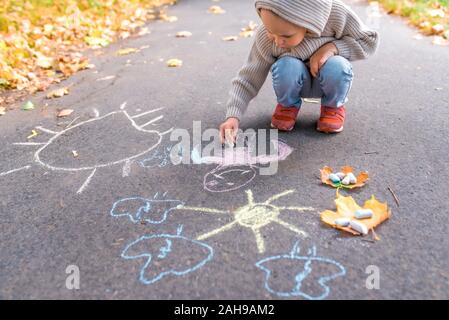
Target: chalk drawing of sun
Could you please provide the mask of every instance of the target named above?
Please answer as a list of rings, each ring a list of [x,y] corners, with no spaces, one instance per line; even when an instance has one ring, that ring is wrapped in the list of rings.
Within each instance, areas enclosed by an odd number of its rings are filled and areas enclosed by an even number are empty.
[[[201,235],[197,237],[197,240],[203,240],[228,230],[237,225],[251,229],[255,237],[259,254],[265,252],[265,243],[262,236],[261,231],[262,228],[272,223],[276,223],[297,234],[304,237],[307,237],[307,233],[291,224],[282,220],[279,216],[283,210],[288,210],[300,212],[309,211],[317,211],[311,207],[282,206],[278,206],[271,204],[276,200],[294,192],[294,190],[287,190],[281,193],[274,195],[264,202],[260,203],[254,202],[253,192],[250,190],[246,190],[248,202],[247,204],[232,211],[233,212],[210,208],[206,208],[182,206],[179,210],[197,211],[199,212],[217,214],[234,214],[234,221],[231,222],[221,227]]]
[[[43,168],[46,170],[72,172],[87,171],[89,175],[77,192],[79,194],[83,192],[95,174],[98,169],[118,165],[122,166],[122,173],[124,177],[129,175],[132,162],[138,158],[147,154],[161,143],[163,136],[171,132],[173,128],[163,132],[146,129],[147,126],[152,125],[163,118],[163,114],[140,125],[136,123],[137,119],[142,120],[147,116],[164,108],[159,108],[143,112],[132,116],[125,110],[127,103],[123,103],[118,111],[111,112],[101,116],[95,108],[95,117],[85,121],[80,122],[61,131],[55,131],[40,127],[35,127],[41,131],[52,136],[47,142],[18,142],[13,145],[30,146],[36,146],[40,147],[35,153],[31,164],[5,172],[0,172],[0,177],[31,168],[33,164]],[[76,157],[73,150],[83,150]],[[110,141],[105,145],[105,140]],[[97,147],[103,145],[102,149]]]

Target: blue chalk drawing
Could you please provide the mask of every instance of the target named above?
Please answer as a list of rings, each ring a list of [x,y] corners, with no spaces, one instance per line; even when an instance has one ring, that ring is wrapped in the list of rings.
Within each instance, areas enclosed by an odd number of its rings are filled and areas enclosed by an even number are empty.
[[[118,217],[127,216],[134,223],[145,221],[152,224],[159,224],[163,222],[167,219],[169,213],[182,207],[184,203],[178,200],[171,200],[165,199],[166,193],[162,194],[162,199],[158,199],[158,193],[156,193],[153,199],[149,199],[138,197],[125,198],[115,202],[110,212],[111,216]]]
[[[162,168],[166,166],[170,163],[170,156],[172,149],[175,146],[170,146],[166,147],[160,147],[153,151],[149,157],[142,160],[138,162],[141,167],[146,168],[153,168],[157,167]],[[177,156],[182,159],[182,148],[178,146],[178,151]]]
[[[288,254],[270,257],[268,257],[256,263],[256,267],[257,267],[266,273],[265,278],[265,288],[271,293],[281,297],[302,297],[311,300],[321,300],[326,298],[330,292],[330,287],[325,283],[346,274],[346,269],[339,263],[330,259],[316,256],[316,246],[309,250],[307,256],[300,256],[299,241],[294,244],[292,251]],[[280,264],[287,262],[293,262],[303,266],[303,271],[297,274],[294,279],[294,287],[289,291],[280,291],[274,290],[270,284],[270,280],[272,280],[272,270],[265,265],[270,264]],[[322,293],[318,295],[308,294],[301,288],[304,280],[308,277],[310,278],[314,268],[324,264],[336,266],[339,272],[328,275],[319,277],[317,282],[321,287],[323,291]]]
[[[160,255],[159,253],[158,258],[162,259],[166,257],[168,253],[172,252],[171,251],[172,241],[167,239],[165,239],[167,246],[160,249]]]
[[[146,235],[127,245],[120,256],[127,260],[139,259],[143,258],[147,260],[141,269],[139,280],[146,285],[154,283],[169,275],[178,276],[182,276],[192,272],[202,267],[208,262],[212,260],[214,252],[211,246],[199,241],[190,239],[181,235],[182,231],[182,225],[177,230],[177,235],[166,234]]]

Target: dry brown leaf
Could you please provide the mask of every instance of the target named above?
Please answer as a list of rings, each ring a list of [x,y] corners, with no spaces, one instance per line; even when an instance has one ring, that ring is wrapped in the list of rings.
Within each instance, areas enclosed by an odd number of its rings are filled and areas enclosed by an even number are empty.
[[[372,230],[380,224],[391,217],[391,210],[386,203],[382,203],[377,200],[374,195],[364,203],[363,207],[360,207],[351,196],[345,197],[341,195],[337,192],[337,196],[335,200],[337,211],[325,210],[320,215],[323,222],[337,229],[343,230],[354,235],[360,235],[360,233],[349,227],[343,227],[339,226],[334,222],[339,218],[348,218],[352,220],[356,220],[366,226],[368,230]],[[372,218],[359,220],[354,217],[354,212],[361,209],[370,209],[374,212]]]
[[[48,95],[47,93],[47,97],[48,99],[61,97],[69,94],[69,91],[67,87],[63,87],[65,88],[61,88],[51,91]]]
[[[221,8],[220,6],[216,5],[212,6],[208,9],[209,14],[210,13],[215,14],[224,14],[226,11]]]
[[[176,35],[177,38],[186,38],[192,36],[192,33],[188,31],[179,31],[181,32],[177,32]]]
[[[331,167],[325,166],[324,168],[320,170],[321,174],[320,176],[321,180],[324,184],[326,184],[335,188],[341,188],[352,189],[354,188],[363,187],[369,179],[369,177],[368,172],[362,171],[357,177],[356,175],[357,181],[357,183],[349,185],[344,185],[340,183],[337,184],[332,182],[329,178],[330,173],[335,173]],[[348,173],[354,173],[352,167],[348,166],[345,166],[341,168],[340,172],[347,174]]]
[[[167,61],[167,66],[170,67],[178,67],[182,66],[183,62],[181,60],[177,59],[171,59]]]
[[[71,109],[64,109],[60,111],[59,111],[57,115],[57,117],[65,117],[70,115],[75,111]]]
[[[445,27],[441,24],[437,24],[432,26],[432,32],[435,34],[440,34],[444,32],[445,31]]]

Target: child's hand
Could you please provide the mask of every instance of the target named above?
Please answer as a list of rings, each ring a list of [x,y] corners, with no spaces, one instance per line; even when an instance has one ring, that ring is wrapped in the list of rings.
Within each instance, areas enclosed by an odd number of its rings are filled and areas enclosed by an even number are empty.
[[[313,54],[310,59],[310,71],[313,77],[317,77],[319,71],[329,58],[333,56],[338,54],[338,50],[334,44],[333,43],[329,43],[325,45],[324,45]]]
[[[221,143],[223,144],[226,142],[231,142],[234,144],[236,141],[236,137],[239,126],[239,120],[240,119],[231,117],[232,118],[228,118],[225,122],[220,125],[220,135]]]

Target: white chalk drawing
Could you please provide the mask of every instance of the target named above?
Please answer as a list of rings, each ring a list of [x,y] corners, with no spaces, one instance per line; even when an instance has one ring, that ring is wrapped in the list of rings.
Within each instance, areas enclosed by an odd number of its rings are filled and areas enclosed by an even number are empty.
[[[133,223],[146,222],[152,224],[160,224],[164,222],[172,211],[183,206],[185,204],[178,200],[165,199],[167,193],[164,193],[160,198],[157,192],[152,199],[148,199],[139,197],[124,198],[114,203],[110,213],[111,216],[116,217],[128,217]]]
[[[307,255],[300,255],[299,241],[294,244],[290,253],[282,255],[274,256],[263,259],[256,263],[256,267],[265,272],[265,288],[272,294],[282,297],[300,297],[311,300],[321,300],[326,298],[330,292],[330,288],[328,282],[342,276],[346,275],[346,270],[343,265],[331,259],[320,257],[316,255],[316,246],[309,249]],[[284,288],[287,283],[288,287]]]
[[[205,190],[216,193],[227,192],[237,190],[247,185],[256,177],[257,173],[256,168],[252,166],[218,166],[204,176],[203,185]]]
[[[273,196],[264,202],[258,203],[254,201],[253,193],[250,189],[246,191],[248,202],[247,204],[232,211],[209,208],[192,207],[186,206],[179,208],[179,210],[187,210],[205,213],[233,215],[234,219],[233,221],[219,228],[201,235],[196,240],[204,240],[228,230],[238,225],[250,229],[255,236],[258,252],[261,253],[265,252],[265,242],[261,233],[262,228],[272,223],[276,223],[293,232],[301,236],[307,237],[307,233],[293,225],[279,218],[281,211],[286,210],[299,212],[310,211],[316,212],[314,208],[308,207],[284,206],[278,206],[271,204],[276,200],[293,193],[295,190],[288,190]]]
[[[192,161],[197,164],[217,164],[218,166],[206,174],[203,181],[204,189],[210,192],[219,193],[233,191],[241,188],[247,185],[256,177],[258,165],[262,165],[285,160],[294,150],[281,140],[270,140],[276,146],[277,154],[271,154],[254,156],[251,151],[247,146],[234,148],[225,148],[220,156],[202,157],[197,148],[194,148],[191,154]]]
[[[150,153],[149,156],[142,160],[138,161],[139,165],[144,168],[161,168],[165,167],[170,164],[172,160],[176,160],[170,158],[172,149],[175,146],[163,146],[161,145]],[[179,148],[178,153],[179,158],[182,158],[182,150]]]
[[[127,245],[120,256],[126,260],[145,259],[145,262],[141,268],[139,280],[143,283],[147,285],[153,284],[171,275],[177,277],[186,275],[201,268],[213,258],[214,254],[213,248],[208,245],[197,240],[193,240],[181,235],[182,231],[182,226],[180,226],[175,235],[167,234],[145,235]]]
[[[37,128],[43,132],[53,135],[47,142],[32,142],[14,143],[14,145],[33,146],[39,146],[39,149],[34,153],[33,162],[47,170],[73,172],[86,171],[90,172],[88,176],[77,192],[79,194],[85,190],[98,169],[118,165],[124,166],[122,175],[125,177],[129,175],[132,162],[145,155],[160,145],[163,136],[171,132],[173,128],[163,132],[152,129],[152,130],[144,128],[150,125],[155,125],[156,121],[161,120],[164,116],[159,116],[140,125],[136,123],[136,119],[141,119],[164,108],[159,108],[151,110],[132,116],[125,110],[126,106],[126,102],[120,106],[120,110],[116,111],[100,116],[96,113],[95,117],[86,121],[80,122],[61,131],[57,132],[41,127]],[[78,158],[78,162],[74,162],[73,155],[68,152],[64,156],[55,158],[53,154],[58,153],[59,149],[67,149],[68,146],[94,146],[101,144],[101,139],[96,136],[97,132],[102,130],[93,131],[92,135],[84,135],[82,140],[78,137],[90,126],[95,126],[104,121],[109,122],[119,121],[123,118],[132,127],[139,136],[141,143],[132,150],[126,150],[129,142],[124,139],[110,146],[108,152],[104,151],[100,152],[94,149],[90,151],[88,156]],[[30,165],[4,172],[0,172],[0,177],[24,170],[30,169]],[[119,128],[115,131],[127,129],[130,128]],[[104,160],[111,156],[113,159]],[[126,154],[117,154],[122,151]],[[71,150],[77,150],[75,147]]]

